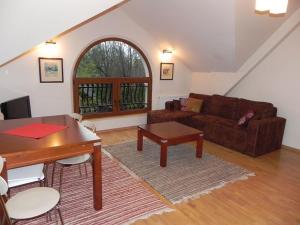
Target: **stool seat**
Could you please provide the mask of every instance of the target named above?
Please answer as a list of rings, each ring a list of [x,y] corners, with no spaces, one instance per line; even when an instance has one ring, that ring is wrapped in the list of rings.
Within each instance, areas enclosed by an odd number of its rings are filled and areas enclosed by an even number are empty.
[[[60,195],[59,192],[52,188],[44,187],[35,187],[37,188],[32,188],[18,193],[7,201],[6,206],[7,211],[10,218],[17,220],[33,218],[44,214],[53,209],[58,203],[60,199]]]
[[[79,156],[78,156],[64,159],[56,161],[57,163],[65,165],[73,165],[80,164],[86,162],[91,158],[90,154],[87,153]]]

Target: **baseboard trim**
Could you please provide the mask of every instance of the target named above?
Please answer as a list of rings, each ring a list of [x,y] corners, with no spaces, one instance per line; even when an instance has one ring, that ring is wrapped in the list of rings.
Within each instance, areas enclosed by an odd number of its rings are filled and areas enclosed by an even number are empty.
[[[282,148],[288,150],[296,151],[300,152],[300,149],[299,149],[285,145],[282,145]]]

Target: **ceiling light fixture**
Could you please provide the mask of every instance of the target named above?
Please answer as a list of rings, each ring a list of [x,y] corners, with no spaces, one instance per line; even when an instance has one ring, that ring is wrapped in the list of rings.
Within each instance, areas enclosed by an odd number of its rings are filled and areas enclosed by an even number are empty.
[[[270,1],[272,0],[256,0],[255,10],[259,12],[266,12],[270,10]]]
[[[268,12],[271,14],[285,14],[287,11],[288,4],[288,0],[256,0],[255,10],[259,12]]]
[[[288,4],[288,0],[273,0],[271,5],[270,6],[270,14],[285,14],[287,11]]]

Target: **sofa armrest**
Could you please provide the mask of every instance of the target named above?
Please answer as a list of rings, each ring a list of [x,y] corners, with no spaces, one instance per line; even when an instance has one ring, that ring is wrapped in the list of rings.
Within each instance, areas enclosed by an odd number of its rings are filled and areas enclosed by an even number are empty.
[[[180,101],[178,100],[174,100],[170,101],[167,101],[165,104],[165,109],[168,110],[172,111],[176,111],[180,110],[181,106],[180,105]]]
[[[251,120],[248,125],[246,129],[247,129],[247,147],[246,152],[254,156],[258,156],[281,148],[284,131],[286,119],[279,117],[269,117],[271,118],[266,118],[258,120]]]

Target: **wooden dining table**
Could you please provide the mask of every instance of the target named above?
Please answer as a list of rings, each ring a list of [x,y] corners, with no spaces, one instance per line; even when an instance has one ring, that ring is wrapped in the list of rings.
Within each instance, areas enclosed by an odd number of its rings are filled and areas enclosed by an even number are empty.
[[[2,171],[2,175],[6,178],[7,175],[6,170],[35,164],[42,163],[51,163],[57,160],[89,153],[93,155],[93,189],[94,207],[96,211],[102,209],[102,190],[101,139],[95,134],[79,124],[79,123],[67,115],[58,115],[56,116],[51,116],[31,118],[7,120],[0,121],[0,156],[6,159],[4,170]],[[10,135],[1,132],[28,125],[34,124],[36,123],[62,125],[67,127],[66,129],[49,135],[39,139]]]

